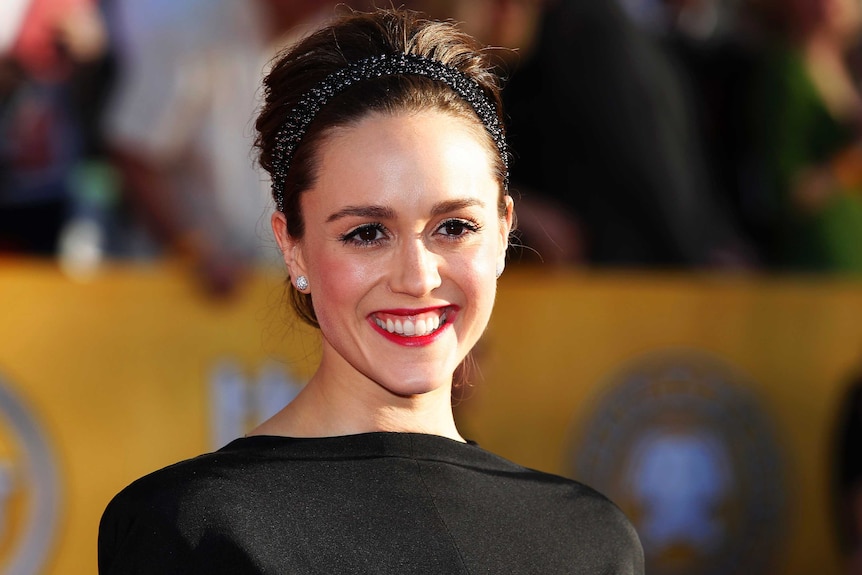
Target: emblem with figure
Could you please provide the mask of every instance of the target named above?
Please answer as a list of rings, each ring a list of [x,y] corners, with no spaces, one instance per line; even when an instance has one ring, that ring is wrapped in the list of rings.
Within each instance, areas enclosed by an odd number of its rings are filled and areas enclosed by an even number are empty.
[[[753,392],[755,386],[734,368],[718,358],[694,351],[671,351],[652,354],[626,366],[606,383],[607,394],[596,404],[586,425],[578,430],[578,440],[572,451],[572,476],[602,490],[632,518],[644,546],[648,572],[654,575],[730,575],[769,572],[784,513],[785,474],[782,453],[767,413]]]

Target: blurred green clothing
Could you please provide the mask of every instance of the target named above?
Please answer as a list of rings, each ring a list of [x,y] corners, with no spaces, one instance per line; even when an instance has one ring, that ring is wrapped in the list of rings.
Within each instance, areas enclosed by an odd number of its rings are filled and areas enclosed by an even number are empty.
[[[862,273],[862,189],[835,189],[820,207],[810,212],[795,204],[792,195],[794,181],[805,168],[828,165],[835,156],[853,143],[854,133],[851,127],[838,121],[830,112],[817,90],[805,66],[803,55],[797,48],[775,48],[766,58],[758,87],[755,122],[758,127],[766,180],[770,190],[776,214],[774,256],[775,264],[781,268],[802,271],[843,272]]]

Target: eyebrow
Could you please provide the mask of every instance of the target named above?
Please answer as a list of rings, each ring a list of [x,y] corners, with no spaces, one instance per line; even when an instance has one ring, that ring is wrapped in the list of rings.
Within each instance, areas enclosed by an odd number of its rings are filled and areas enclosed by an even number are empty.
[[[383,220],[395,218],[395,213],[393,209],[389,207],[376,205],[368,205],[366,206],[348,206],[328,216],[327,223],[333,222],[346,217],[358,217]],[[479,199],[473,198],[465,198],[445,201],[435,204],[431,211],[431,216],[437,216],[461,209],[477,206],[484,207],[485,203]]]
[[[384,206],[370,205],[368,206],[348,206],[330,215],[326,221],[329,223],[349,216],[377,219],[390,219],[394,218],[394,210]]]
[[[481,208],[485,206],[484,202],[476,198],[466,198],[462,199],[458,199],[441,202],[437,204],[433,207],[431,212],[432,216],[437,216],[462,209],[477,206]]]

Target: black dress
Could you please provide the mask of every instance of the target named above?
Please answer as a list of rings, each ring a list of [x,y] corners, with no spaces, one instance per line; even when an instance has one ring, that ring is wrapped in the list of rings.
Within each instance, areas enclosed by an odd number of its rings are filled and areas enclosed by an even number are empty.
[[[99,572],[103,575],[139,573],[396,574],[517,574],[642,575],[643,552],[633,527],[615,505],[584,484],[524,468],[476,447],[438,436],[382,432],[339,437],[304,439],[263,436],[237,439],[219,451],[178,463],[137,480],[114,498],[103,515],[99,537]]]

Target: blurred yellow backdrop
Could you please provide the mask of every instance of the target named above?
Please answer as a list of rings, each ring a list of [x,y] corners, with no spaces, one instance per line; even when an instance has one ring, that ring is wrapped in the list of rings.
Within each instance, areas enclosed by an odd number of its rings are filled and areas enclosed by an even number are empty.
[[[99,516],[112,495],[135,478],[170,463],[218,447],[214,432],[219,416],[214,375],[227,360],[240,374],[239,394],[253,387],[263,368],[275,361],[290,385],[307,379],[319,353],[316,333],[292,320],[285,310],[282,277],[259,273],[236,299],[216,302],[203,297],[177,264],[108,267],[85,284],[68,279],[54,264],[20,260],[0,261],[0,384],[9,390],[23,414],[0,413],[0,458],[18,470],[9,477],[25,478],[7,489],[0,533],[0,567],[19,561],[29,538],[43,537],[42,564],[34,573],[73,575],[96,572],[96,540]],[[489,449],[529,467],[566,474],[571,449],[613,375],[637,358],[667,349],[688,349],[711,354],[748,376],[788,456],[785,481],[792,500],[776,573],[791,575],[839,570],[829,516],[828,449],[835,410],[847,378],[862,363],[862,282],[735,276],[616,273],[544,272],[534,268],[514,268],[501,278],[496,313],[476,353],[477,368],[456,409],[462,433]],[[55,466],[57,502],[49,519],[57,529],[30,530],[37,497],[52,489],[49,481],[26,474],[52,472],[27,453],[35,432],[22,429],[22,417],[41,433],[45,454]]]

